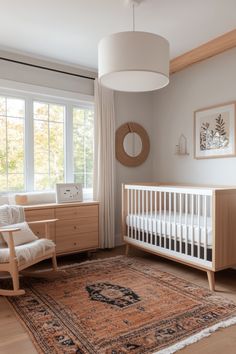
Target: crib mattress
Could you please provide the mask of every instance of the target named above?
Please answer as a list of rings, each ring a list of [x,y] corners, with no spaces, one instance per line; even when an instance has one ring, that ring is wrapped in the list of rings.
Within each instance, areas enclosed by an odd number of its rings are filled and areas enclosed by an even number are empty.
[[[169,216],[169,212],[167,212],[164,220],[164,214],[160,215],[158,212],[156,215],[146,214],[145,215],[139,214],[129,214],[126,218],[126,224],[130,227],[136,229],[138,234],[138,230],[164,236],[165,235],[173,240],[177,239],[179,242],[182,238],[182,242],[192,243],[192,237],[194,245],[198,245],[200,240],[200,245],[204,247],[206,241],[207,248],[212,248],[212,233],[211,218],[207,216],[206,223],[206,229],[204,225],[205,222],[204,217],[201,216],[198,224],[198,216],[194,214],[193,221],[193,229],[192,224],[191,214],[184,215],[183,213],[181,221],[179,213],[176,213],[175,218],[173,211]]]

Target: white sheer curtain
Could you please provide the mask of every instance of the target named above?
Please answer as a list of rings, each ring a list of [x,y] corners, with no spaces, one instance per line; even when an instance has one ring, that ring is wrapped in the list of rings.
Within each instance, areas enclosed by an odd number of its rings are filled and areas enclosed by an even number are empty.
[[[95,149],[94,172],[94,184],[93,188],[94,194],[94,199],[100,201],[100,248],[112,248],[115,244],[115,207],[114,194],[115,184],[114,180],[115,156],[115,122],[114,99],[114,92],[101,86],[97,80],[95,80]]]

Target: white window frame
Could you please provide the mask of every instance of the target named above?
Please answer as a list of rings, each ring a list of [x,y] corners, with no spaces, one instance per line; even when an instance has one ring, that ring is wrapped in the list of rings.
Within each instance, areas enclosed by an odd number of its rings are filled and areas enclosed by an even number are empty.
[[[73,159],[73,107],[94,109],[94,96],[78,93],[60,90],[44,87],[16,82],[13,81],[0,79],[0,95],[8,97],[19,98],[25,100],[25,118],[24,141],[25,160],[24,161],[25,192],[30,192],[34,191],[34,131],[33,102],[36,101],[50,103],[60,104],[65,106],[64,139],[64,176],[65,182],[72,183],[74,178]],[[10,193],[11,191],[5,193],[0,191],[1,196],[2,195]],[[31,149],[25,149],[30,145]]]

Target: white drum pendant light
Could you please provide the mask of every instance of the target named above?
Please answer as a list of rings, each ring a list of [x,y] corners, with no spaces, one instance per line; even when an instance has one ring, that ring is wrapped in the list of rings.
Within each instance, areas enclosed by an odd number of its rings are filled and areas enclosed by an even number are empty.
[[[153,33],[134,31],[134,2],[140,3],[140,0],[132,1],[133,7],[133,31],[116,33],[103,38],[99,43],[98,50],[98,76],[102,85],[115,90],[121,91],[140,92],[156,90],[165,87],[169,82],[169,44],[166,39]]]

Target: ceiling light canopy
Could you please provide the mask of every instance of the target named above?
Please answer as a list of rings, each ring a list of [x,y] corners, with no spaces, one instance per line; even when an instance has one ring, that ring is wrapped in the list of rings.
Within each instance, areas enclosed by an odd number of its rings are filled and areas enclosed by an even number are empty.
[[[100,81],[102,85],[114,90],[136,92],[152,91],[165,87],[169,82],[169,44],[166,39],[153,33],[134,31],[134,3],[133,6],[133,31],[116,33],[103,38],[99,43],[98,50],[98,72]]]

